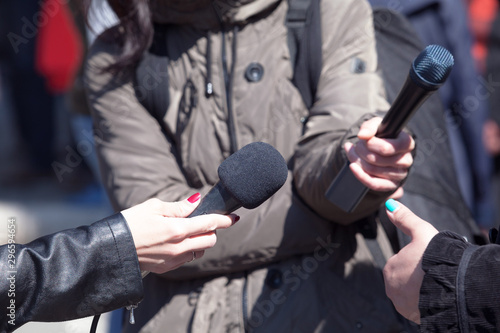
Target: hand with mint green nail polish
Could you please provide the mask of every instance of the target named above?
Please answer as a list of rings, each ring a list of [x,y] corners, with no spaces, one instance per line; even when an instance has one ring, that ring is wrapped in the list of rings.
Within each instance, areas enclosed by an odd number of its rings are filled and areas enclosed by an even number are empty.
[[[388,210],[393,213],[394,212],[399,208],[399,205],[397,201],[393,199],[390,199],[386,201],[385,205]]]
[[[401,230],[402,232],[411,237],[411,242],[400,250],[398,254],[392,257],[388,260],[383,272],[387,295],[393,303],[397,311],[406,318],[420,325],[420,314],[418,305],[420,288],[422,284],[424,273],[421,267],[421,259],[430,241],[438,232],[432,225],[418,217],[410,210],[402,204],[392,199],[388,199],[385,204],[388,211],[387,215],[393,224]]]

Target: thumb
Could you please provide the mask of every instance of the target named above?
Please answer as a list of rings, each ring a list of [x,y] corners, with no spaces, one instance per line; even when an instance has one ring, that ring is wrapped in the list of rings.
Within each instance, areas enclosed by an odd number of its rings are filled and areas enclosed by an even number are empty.
[[[364,140],[368,140],[376,135],[379,126],[382,120],[383,119],[379,117],[375,117],[366,121],[361,124],[360,129],[357,135],[359,139]]]
[[[386,201],[387,214],[392,223],[405,234],[413,239],[418,236],[424,234],[428,236],[437,234],[438,232],[431,224],[420,218],[416,215],[409,209],[405,206],[399,202],[393,199],[390,199]]]

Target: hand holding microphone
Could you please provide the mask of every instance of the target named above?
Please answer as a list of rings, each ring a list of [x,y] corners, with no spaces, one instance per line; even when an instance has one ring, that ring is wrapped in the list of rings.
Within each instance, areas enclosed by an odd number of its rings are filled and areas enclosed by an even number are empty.
[[[349,168],[362,185],[370,189],[382,192],[397,191],[392,195],[395,197],[400,197],[403,189],[399,187],[400,183],[407,177],[409,169],[413,162],[412,152],[415,147],[415,143],[412,137],[408,133],[404,132],[399,133],[398,137],[394,139],[382,139],[376,136],[377,129],[380,125],[382,119],[378,117],[369,120],[363,123],[358,134],[359,142],[355,145],[349,142],[344,147],[350,163]]]
[[[215,230],[219,228],[227,228],[237,221],[235,217],[224,216],[241,207],[253,209],[259,206],[282,187],[288,177],[288,167],[282,155],[271,145],[261,142],[254,142],[245,146],[224,160],[218,168],[219,181],[200,202],[198,206],[189,214],[191,208],[188,204],[189,199],[179,203],[165,203],[155,199],[148,200],[143,204],[121,212],[127,221],[134,240],[140,264],[142,278],[146,277],[151,271],[162,273],[176,268],[195,259],[197,255],[202,256],[205,250],[214,246],[216,241]],[[142,223],[144,216],[150,216],[149,222],[154,223],[154,228],[149,229]],[[133,310],[136,306],[129,306],[130,311],[130,324],[135,322]],[[99,316],[95,316],[91,331],[95,331]],[[190,219],[181,219],[187,215]],[[169,209],[166,205],[171,205]]]
[[[175,269],[194,258],[201,258],[205,250],[214,246],[216,241],[215,230],[228,228],[238,221],[239,217],[235,215],[227,215],[212,214],[191,219],[185,219],[195,208],[199,197],[199,192],[188,199],[178,202],[164,202],[158,199],[150,199],[143,203],[125,210],[121,212],[127,222],[134,241],[141,272],[151,271],[155,273],[163,273]]]
[[[223,218],[214,215],[212,224],[207,224],[207,217],[201,215],[212,214],[218,214],[227,215],[239,208],[253,209],[259,206],[283,186],[288,176],[288,168],[286,162],[280,153],[269,144],[261,142],[255,142],[245,146],[224,160],[218,168],[219,181],[206,195],[192,213],[187,216],[193,219],[187,220],[183,219],[182,223],[193,223],[189,228],[192,232],[197,231],[198,233],[177,235],[181,241],[185,243],[185,253],[189,258],[179,261],[180,256],[168,266],[171,270],[193,259],[198,252],[215,245],[216,236],[214,232],[216,228],[226,228],[234,223],[230,217]],[[161,267],[168,264],[160,258],[156,261],[151,257],[151,266],[155,267],[155,263]],[[143,279],[149,272],[149,266],[141,266]],[[201,237],[205,238],[204,243],[197,248],[192,246],[195,241],[199,242]],[[180,213],[179,217],[184,217],[188,214]],[[186,230],[179,225],[178,230]],[[201,228],[207,228],[200,232]]]
[[[406,176],[412,161],[410,152],[414,149],[414,143],[409,136],[401,131],[412,116],[425,100],[442,86],[451,71],[454,62],[453,57],[445,48],[437,45],[430,45],[419,54],[412,64],[406,81],[399,94],[378,127],[379,119],[372,119],[363,124],[358,136],[361,140],[356,145],[346,144],[346,150],[349,161],[341,170],[328,189],[325,194],[328,200],[347,212],[353,212],[369,190],[388,191],[395,190]]]

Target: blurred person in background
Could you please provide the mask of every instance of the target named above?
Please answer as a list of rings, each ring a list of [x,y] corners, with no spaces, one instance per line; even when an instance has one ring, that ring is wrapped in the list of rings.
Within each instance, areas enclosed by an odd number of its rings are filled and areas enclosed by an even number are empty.
[[[483,139],[488,152],[493,156],[494,162],[494,199],[496,203],[496,226],[500,226],[500,209],[498,204],[500,201],[500,6],[497,0],[495,0],[496,6],[492,12],[488,12],[487,21],[477,25],[483,28],[479,31],[488,36],[483,39],[487,40],[481,46],[481,55],[485,64],[485,71],[484,75],[485,79],[488,83],[489,101],[489,118],[484,128]]]
[[[95,202],[105,201],[109,203],[104,188],[101,183],[101,179],[92,129],[92,122],[87,97],[84,90],[84,82],[83,71],[84,67],[82,62],[74,79],[74,81],[67,95],[69,116],[69,122],[71,126],[71,132],[77,148],[78,153],[82,156],[93,177],[83,189],[72,198],[76,201]],[[105,0],[93,0],[88,15],[88,24],[86,24],[82,10],[80,1],[74,0],[70,0],[68,3],[71,9],[75,23],[82,40],[83,58],[86,57],[88,48],[99,34],[116,23],[117,19]]]
[[[19,166],[10,169],[0,177],[2,184],[14,188],[32,186],[40,180],[44,183],[53,182],[52,186],[67,192],[66,200],[81,204],[100,204],[107,200],[98,175],[98,168],[87,101],[83,91],[82,74],[82,61],[86,54],[87,40],[86,28],[78,1],[43,0],[39,1],[15,2],[5,1],[0,4],[2,13],[8,13],[0,25],[0,55],[5,83],[3,90],[7,111],[12,114],[14,133],[19,135],[8,139],[2,144],[12,145],[20,139],[21,145],[13,158],[8,158],[10,163]]]
[[[487,63],[489,42],[493,23],[497,15],[498,7],[498,0],[465,0],[467,6],[468,12],[469,26],[472,33],[473,40],[472,45],[472,52],[476,65],[477,69],[482,75],[487,74]]]
[[[20,242],[28,242],[40,236],[86,223],[111,214],[111,208],[101,201],[89,201],[82,191],[92,179],[84,159],[87,151],[78,146],[81,141],[71,138],[69,94],[83,58],[83,39],[80,35],[71,9],[72,1],[49,0],[37,1],[22,1],[0,1],[0,72],[2,76],[0,85],[1,113],[0,119],[2,132],[0,155],[2,162],[0,173],[0,220],[15,215],[18,219],[17,235]],[[5,229],[0,228],[0,241],[4,239]],[[62,323],[57,329],[64,330]]]
[[[12,104],[15,124],[22,139],[22,147],[26,150],[28,159],[28,166],[26,171],[17,175],[16,179],[9,179],[9,181],[25,181],[53,175],[51,163],[56,159],[55,146],[56,122],[54,93],[47,84],[45,74],[40,72],[38,66],[38,55],[41,50],[38,41],[40,36],[39,21],[48,22],[48,14],[43,14],[42,9],[43,2],[35,0],[28,0],[24,1],[0,1],[0,11],[2,15],[0,26],[0,58],[3,64],[2,70],[8,89],[4,89],[4,93],[10,92],[9,100]]]
[[[500,164],[499,160],[500,148],[498,147],[500,144],[500,116],[499,109],[500,105],[497,101],[500,93],[499,84],[500,75],[498,74],[500,69],[499,63],[498,43],[500,43],[500,24],[493,22],[497,21],[499,6],[498,0],[467,0],[469,24],[473,37],[472,52],[478,71],[483,78],[484,88],[481,97],[486,100],[488,111],[486,120],[483,126],[482,140],[486,150],[491,157],[492,161],[491,192],[490,198],[493,207],[492,218],[493,226],[498,226],[500,223],[500,211],[498,203],[500,200]]]

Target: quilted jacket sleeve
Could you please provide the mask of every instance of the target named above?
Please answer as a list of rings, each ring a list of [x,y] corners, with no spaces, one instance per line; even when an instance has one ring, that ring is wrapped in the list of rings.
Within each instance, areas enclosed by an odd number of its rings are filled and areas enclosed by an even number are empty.
[[[388,109],[382,81],[377,72],[377,58],[371,9],[367,3],[362,1],[321,1],[323,43],[322,54],[323,64],[315,102],[310,111],[304,133],[298,144],[295,156],[294,175],[296,189],[305,202],[326,219],[343,224],[348,224],[368,215],[377,210],[380,204],[387,198],[390,193],[376,193],[371,190],[353,213],[346,213],[328,201],[324,195],[331,182],[347,160],[343,146],[346,141],[355,141],[361,123],[379,112],[383,112]],[[336,15],[329,15],[324,13],[336,13]]]

